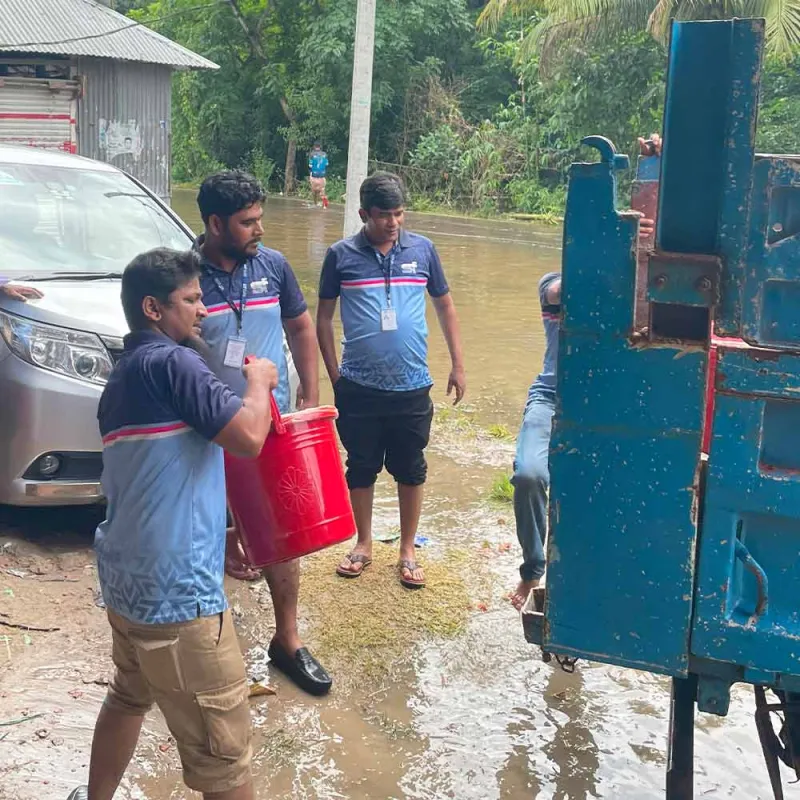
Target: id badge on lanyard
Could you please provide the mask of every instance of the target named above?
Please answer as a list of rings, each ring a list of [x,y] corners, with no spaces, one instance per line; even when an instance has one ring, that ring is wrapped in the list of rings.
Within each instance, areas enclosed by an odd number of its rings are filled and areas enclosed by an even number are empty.
[[[246,356],[247,340],[242,334],[242,325],[247,302],[248,266],[246,262],[242,268],[242,279],[239,304],[238,308],[230,299],[216,276],[212,276],[217,289],[230,307],[237,321],[237,332],[235,336],[229,336],[227,340],[223,360],[223,366],[241,370]]]
[[[392,307],[391,298],[391,274],[395,259],[395,248],[393,247],[391,252],[385,257],[379,260],[384,274],[386,298],[386,308],[381,309],[381,332],[389,332],[398,330],[396,309]]]

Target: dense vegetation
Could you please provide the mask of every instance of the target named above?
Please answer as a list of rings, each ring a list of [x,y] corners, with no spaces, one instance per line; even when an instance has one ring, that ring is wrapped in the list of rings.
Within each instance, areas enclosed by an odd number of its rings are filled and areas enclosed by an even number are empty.
[[[438,205],[489,213],[508,210],[557,215],[563,206],[565,168],[580,151],[579,139],[593,132],[610,136],[621,149],[632,150],[636,136],[660,129],[666,60],[663,40],[664,14],[714,17],[735,14],[740,4],[733,0],[476,0],[378,0],[371,151],[375,164],[403,173],[416,206]],[[198,4],[199,0],[117,0],[116,7],[219,64],[221,70],[177,74],[174,85],[173,170],[176,181],[195,181],[219,166],[246,166],[277,190],[302,190],[306,153],[314,139],[322,140],[331,160],[329,195],[334,198],[342,193],[345,170],[356,0],[220,0]],[[763,3],[784,10],[770,26],[770,51],[765,72],[759,134],[763,150],[800,152],[800,82],[792,32],[800,29],[797,0]]]

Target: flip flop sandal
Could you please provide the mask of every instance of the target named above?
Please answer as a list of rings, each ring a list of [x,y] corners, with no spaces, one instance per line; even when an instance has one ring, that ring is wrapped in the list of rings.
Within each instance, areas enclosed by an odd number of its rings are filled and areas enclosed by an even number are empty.
[[[401,559],[398,564],[400,578],[400,582],[405,588],[412,589],[417,589],[424,588],[426,584],[425,580],[416,580],[412,578],[403,578],[403,570],[407,569],[412,575],[415,570],[419,569],[419,565],[416,561],[409,559]]]
[[[355,553],[349,553],[346,557],[351,563],[351,565],[360,563],[362,564],[362,568],[356,572],[344,568],[340,565],[336,567],[336,572],[340,577],[349,578],[357,578],[363,573],[365,569],[371,565],[372,561],[370,557],[363,554]]]

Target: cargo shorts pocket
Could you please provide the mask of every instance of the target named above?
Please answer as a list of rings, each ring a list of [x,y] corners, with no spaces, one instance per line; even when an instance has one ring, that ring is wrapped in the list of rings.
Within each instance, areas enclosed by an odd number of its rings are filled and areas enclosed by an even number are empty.
[[[185,685],[179,657],[179,639],[175,636],[160,638],[152,638],[130,633],[129,640],[134,649],[141,672],[149,686],[158,693],[170,693],[184,690]]]
[[[251,724],[247,680],[241,680],[231,685],[218,689],[197,692],[195,696],[205,724],[209,751],[215,757],[230,761],[238,761],[246,752],[251,740]]]

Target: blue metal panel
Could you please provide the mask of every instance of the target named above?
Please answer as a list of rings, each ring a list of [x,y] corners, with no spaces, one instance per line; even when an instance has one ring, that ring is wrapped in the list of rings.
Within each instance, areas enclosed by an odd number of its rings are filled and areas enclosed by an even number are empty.
[[[800,428],[800,355],[760,350],[720,349],[717,397],[700,547],[695,619],[692,637],[692,654],[755,669],[800,676],[800,558],[800,450],[797,446],[797,433]]]
[[[725,264],[721,277],[716,328],[719,335],[738,336],[742,300],[741,287],[748,232],[749,199],[756,130],[758,90],[764,34],[764,20],[735,20],[727,21],[680,23],[673,24],[665,115],[662,174],[660,190],[657,248],[672,253],[719,255]]]
[[[548,651],[680,675],[687,671],[695,540],[695,479],[699,450],[706,354],[699,348],[668,346],[639,349],[629,341],[632,326],[636,262],[634,216],[616,210],[613,162],[607,152],[603,163],[572,166],[565,222],[562,295],[563,321],[559,345],[558,401],[551,451],[551,523],[544,645]],[[675,388],[680,386],[680,401],[676,403]]]
[[[755,163],[752,209],[750,225],[751,233],[746,266],[741,278],[742,294],[742,334],[747,340],[775,347],[800,348],[800,213],[800,158],[782,157],[759,157]]]

